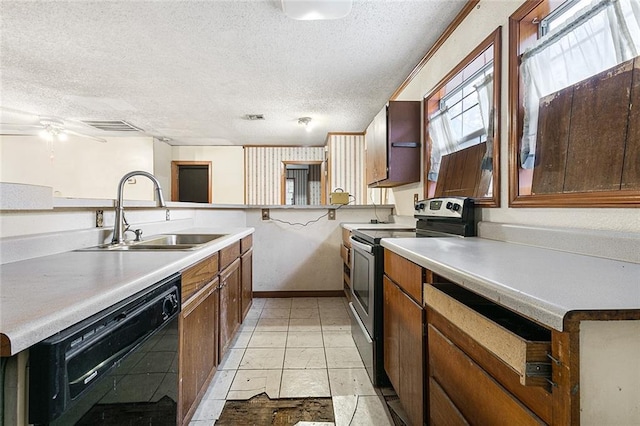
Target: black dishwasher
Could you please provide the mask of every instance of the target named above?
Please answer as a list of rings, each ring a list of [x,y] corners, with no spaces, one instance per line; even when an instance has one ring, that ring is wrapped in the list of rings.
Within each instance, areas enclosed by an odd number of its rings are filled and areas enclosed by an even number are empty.
[[[176,274],[137,294],[33,346],[29,356],[29,422],[35,424],[85,425],[175,425],[177,416],[178,362],[178,315],[180,311],[180,275]]]

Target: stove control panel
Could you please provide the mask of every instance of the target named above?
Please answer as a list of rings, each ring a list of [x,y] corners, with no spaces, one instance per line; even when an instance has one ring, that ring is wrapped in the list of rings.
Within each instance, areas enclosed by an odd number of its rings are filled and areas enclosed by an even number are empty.
[[[472,206],[473,200],[467,197],[444,197],[440,198],[434,198],[422,200],[415,203],[415,217],[429,217],[454,218],[463,219],[467,212]]]

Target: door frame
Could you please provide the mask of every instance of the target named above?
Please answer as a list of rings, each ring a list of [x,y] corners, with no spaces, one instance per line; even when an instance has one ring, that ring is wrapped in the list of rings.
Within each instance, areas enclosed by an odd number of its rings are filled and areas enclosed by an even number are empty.
[[[294,160],[296,161],[283,160],[281,164],[281,179],[280,204],[285,206],[286,200],[286,165],[321,165],[321,194],[320,205],[326,205],[326,173],[325,160]]]
[[[208,172],[208,203],[212,203],[212,161],[171,161],[171,201],[179,201],[179,183],[178,185],[179,167],[182,166],[207,166]]]

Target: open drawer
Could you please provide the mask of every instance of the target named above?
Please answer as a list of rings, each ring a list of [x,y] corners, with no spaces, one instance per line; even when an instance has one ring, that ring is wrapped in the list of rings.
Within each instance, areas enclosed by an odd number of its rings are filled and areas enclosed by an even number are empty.
[[[511,311],[477,295],[455,284],[429,284],[424,286],[424,298],[427,306],[440,314],[515,371],[520,378],[520,384],[527,386],[548,386],[547,379],[551,379],[551,364],[546,354],[551,353],[551,331]]]

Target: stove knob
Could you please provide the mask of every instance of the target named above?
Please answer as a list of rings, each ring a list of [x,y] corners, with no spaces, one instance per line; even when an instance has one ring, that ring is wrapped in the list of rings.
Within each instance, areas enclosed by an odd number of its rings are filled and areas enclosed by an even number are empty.
[[[446,207],[449,211],[450,210],[453,208],[453,203],[451,202],[447,202]]]
[[[425,208],[425,204],[424,203],[420,203],[419,205],[419,209],[422,210],[426,209]]]
[[[460,211],[461,207],[461,205],[456,203],[456,204],[453,205],[453,210],[456,212]]]

